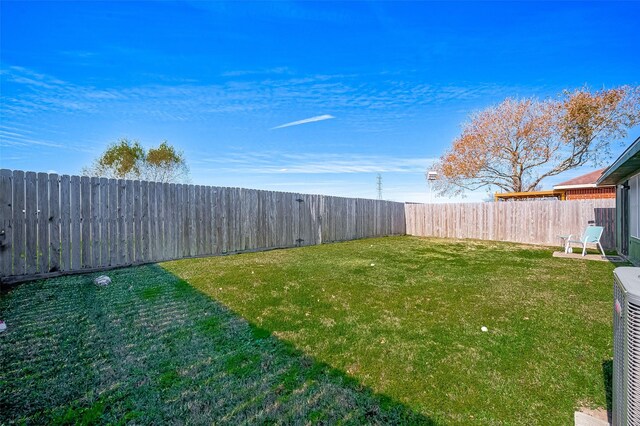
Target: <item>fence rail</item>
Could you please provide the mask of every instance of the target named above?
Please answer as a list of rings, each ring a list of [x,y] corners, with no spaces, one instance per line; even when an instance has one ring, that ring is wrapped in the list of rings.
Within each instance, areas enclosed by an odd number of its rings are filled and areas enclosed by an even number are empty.
[[[556,201],[558,200],[478,203],[440,204],[405,204],[406,233],[410,235],[450,238],[468,238],[526,243],[545,245],[560,245],[559,235],[573,234],[578,237],[589,223],[605,227],[601,242],[605,248],[615,248],[615,199],[595,200]]]
[[[0,277],[25,277],[56,273],[89,270],[199,256],[310,245],[369,237],[405,234],[404,204],[394,202],[194,185],[173,184],[5,170],[0,175]]]

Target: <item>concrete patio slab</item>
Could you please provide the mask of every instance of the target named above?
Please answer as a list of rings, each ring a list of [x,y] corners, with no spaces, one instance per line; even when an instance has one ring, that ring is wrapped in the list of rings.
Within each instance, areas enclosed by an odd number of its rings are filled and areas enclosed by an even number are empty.
[[[608,418],[608,414],[606,410],[587,410],[581,411],[576,411],[574,414],[574,422],[575,426],[611,426]]]
[[[557,251],[553,253],[553,257],[564,258],[576,259],[589,260],[603,261],[612,262],[625,262],[625,259],[619,256],[612,255],[608,256],[603,256],[599,254],[587,254],[584,256],[581,255],[581,253],[566,253]]]

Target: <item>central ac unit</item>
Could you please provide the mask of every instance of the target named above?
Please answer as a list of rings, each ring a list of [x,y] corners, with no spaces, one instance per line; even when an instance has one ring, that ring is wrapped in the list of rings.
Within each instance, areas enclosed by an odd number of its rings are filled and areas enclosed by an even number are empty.
[[[640,425],[640,268],[634,267],[619,267],[614,270],[614,301],[613,324],[613,384],[612,395],[613,403],[612,422],[613,426],[626,425],[632,426]]]

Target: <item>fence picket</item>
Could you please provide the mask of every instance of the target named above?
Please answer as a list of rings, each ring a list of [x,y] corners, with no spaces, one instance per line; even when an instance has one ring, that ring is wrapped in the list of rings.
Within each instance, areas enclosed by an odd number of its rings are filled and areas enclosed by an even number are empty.
[[[83,268],[87,268],[92,267],[91,250],[91,243],[90,226],[91,222],[90,209],[90,178],[82,175],[80,182],[81,224],[81,263]]]
[[[149,201],[149,182],[145,181],[140,181],[141,195],[141,260],[145,262],[151,260],[150,249],[150,223],[149,208],[150,210]]]
[[[60,179],[60,226],[61,258],[60,271],[68,271],[72,270],[71,263],[71,218],[70,195],[70,188],[71,184],[69,175],[63,175]]]
[[[118,181],[115,179],[109,179],[108,184],[108,199],[109,205],[108,209],[109,215],[109,244],[110,248],[109,255],[109,265],[113,266],[118,265],[119,259],[119,253],[118,222],[118,198],[117,194],[118,188]]]
[[[148,200],[149,208],[149,256],[148,260],[158,259],[157,252],[157,236],[158,222],[156,190],[156,182],[149,182],[148,186],[149,196]]]
[[[142,262],[142,250],[141,246],[142,242],[142,235],[141,228],[142,224],[141,205],[141,188],[140,181],[137,180],[133,182],[133,212],[134,220],[133,218],[134,236],[134,253],[133,257],[135,262]]]
[[[12,192],[12,181],[13,177],[11,171],[3,168],[0,172],[0,263],[0,277],[5,276],[11,276],[13,273],[13,234],[12,229],[13,225]]]
[[[126,204],[125,215],[126,241],[126,264],[132,264],[135,260],[134,249],[135,251],[134,226],[135,219],[134,208],[134,188],[132,180],[125,180],[125,206]]]
[[[51,174],[49,177],[49,220],[50,244],[48,248],[49,252],[49,268],[47,272],[54,272],[60,270],[61,258],[61,247],[60,228],[61,224],[60,217],[60,182],[57,174]]]
[[[90,229],[91,235],[91,263],[92,267],[97,267],[102,265],[101,254],[101,233],[100,224],[102,217],[101,213],[102,207],[102,201],[100,195],[100,179],[97,177],[90,177],[90,195],[91,225]]]
[[[37,258],[37,266],[39,273],[44,273],[48,272],[49,266],[49,217],[48,176],[46,173],[37,173],[37,212],[36,217],[38,229],[37,231],[38,239],[36,252]]]
[[[26,268],[26,274],[35,274],[37,271],[37,246],[38,242],[37,237],[37,177],[35,172],[27,172],[25,175],[25,214],[26,230],[25,234],[26,242],[26,250],[25,254]]]
[[[26,269],[26,229],[25,206],[25,185],[26,187],[25,174],[23,171],[15,171],[13,174],[13,189],[12,198],[13,222],[13,240],[14,244],[13,251],[13,273],[16,275],[22,275],[27,274]]]
[[[161,183],[159,188],[160,198],[162,206],[161,212],[162,224],[162,240],[160,260],[164,260],[169,259],[169,249],[170,243],[168,238],[169,224],[169,211],[170,209],[168,197],[168,183]]]
[[[168,236],[169,240],[169,250],[168,259],[173,259],[177,258],[177,248],[176,241],[177,239],[176,230],[178,218],[177,211],[178,210],[176,202],[176,185],[173,183],[167,185],[168,189],[168,203],[169,219],[168,223],[169,227],[169,232]]]
[[[118,241],[119,247],[117,261],[117,265],[124,265],[128,263],[128,259],[127,255],[128,251],[127,246],[126,223],[125,219],[127,211],[126,200],[126,186],[124,179],[117,179],[117,201],[118,205],[117,214],[117,223]]]
[[[100,178],[99,181],[100,212],[99,211],[100,217],[99,229],[100,235],[100,266],[108,266],[110,262],[109,228],[110,207],[109,198],[109,186],[107,178]]]
[[[176,203],[175,207],[177,212],[178,217],[176,227],[177,237],[176,235],[177,252],[176,257],[178,258],[185,257],[187,252],[186,247],[187,236],[185,231],[186,213],[185,188],[186,186],[182,184],[178,184],[176,187]]]
[[[80,186],[80,176],[71,176],[70,181],[70,213],[71,235],[71,270],[77,270],[81,269],[81,219]]]

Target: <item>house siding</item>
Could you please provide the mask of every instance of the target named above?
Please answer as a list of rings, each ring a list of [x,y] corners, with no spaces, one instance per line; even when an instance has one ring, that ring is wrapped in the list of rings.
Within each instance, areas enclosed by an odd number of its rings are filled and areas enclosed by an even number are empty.
[[[635,266],[640,266],[640,173],[632,176],[627,180],[619,182],[617,186],[616,209],[616,249],[619,254],[624,254]],[[627,212],[627,217],[626,236],[621,233],[624,231],[622,223],[625,208]],[[628,202],[626,206],[623,205],[623,197],[624,192],[623,185],[627,185],[628,197]],[[628,242],[627,247],[623,247],[625,236]]]
[[[635,265],[640,265],[640,174],[637,174],[628,179],[629,189],[628,221],[629,235],[628,259]]]
[[[622,244],[623,239],[622,238],[622,225],[621,227],[622,219],[622,192],[623,190],[621,184],[616,187],[617,196],[616,199],[616,248],[617,252],[621,254],[623,253]]]
[[[629,252],[628,259],[635,265],[640,267],[640,239],[633,237],[629,238]]]
[[[629,227],[630,236],[640,240],[640,174],[637,174],[629,178]]]

